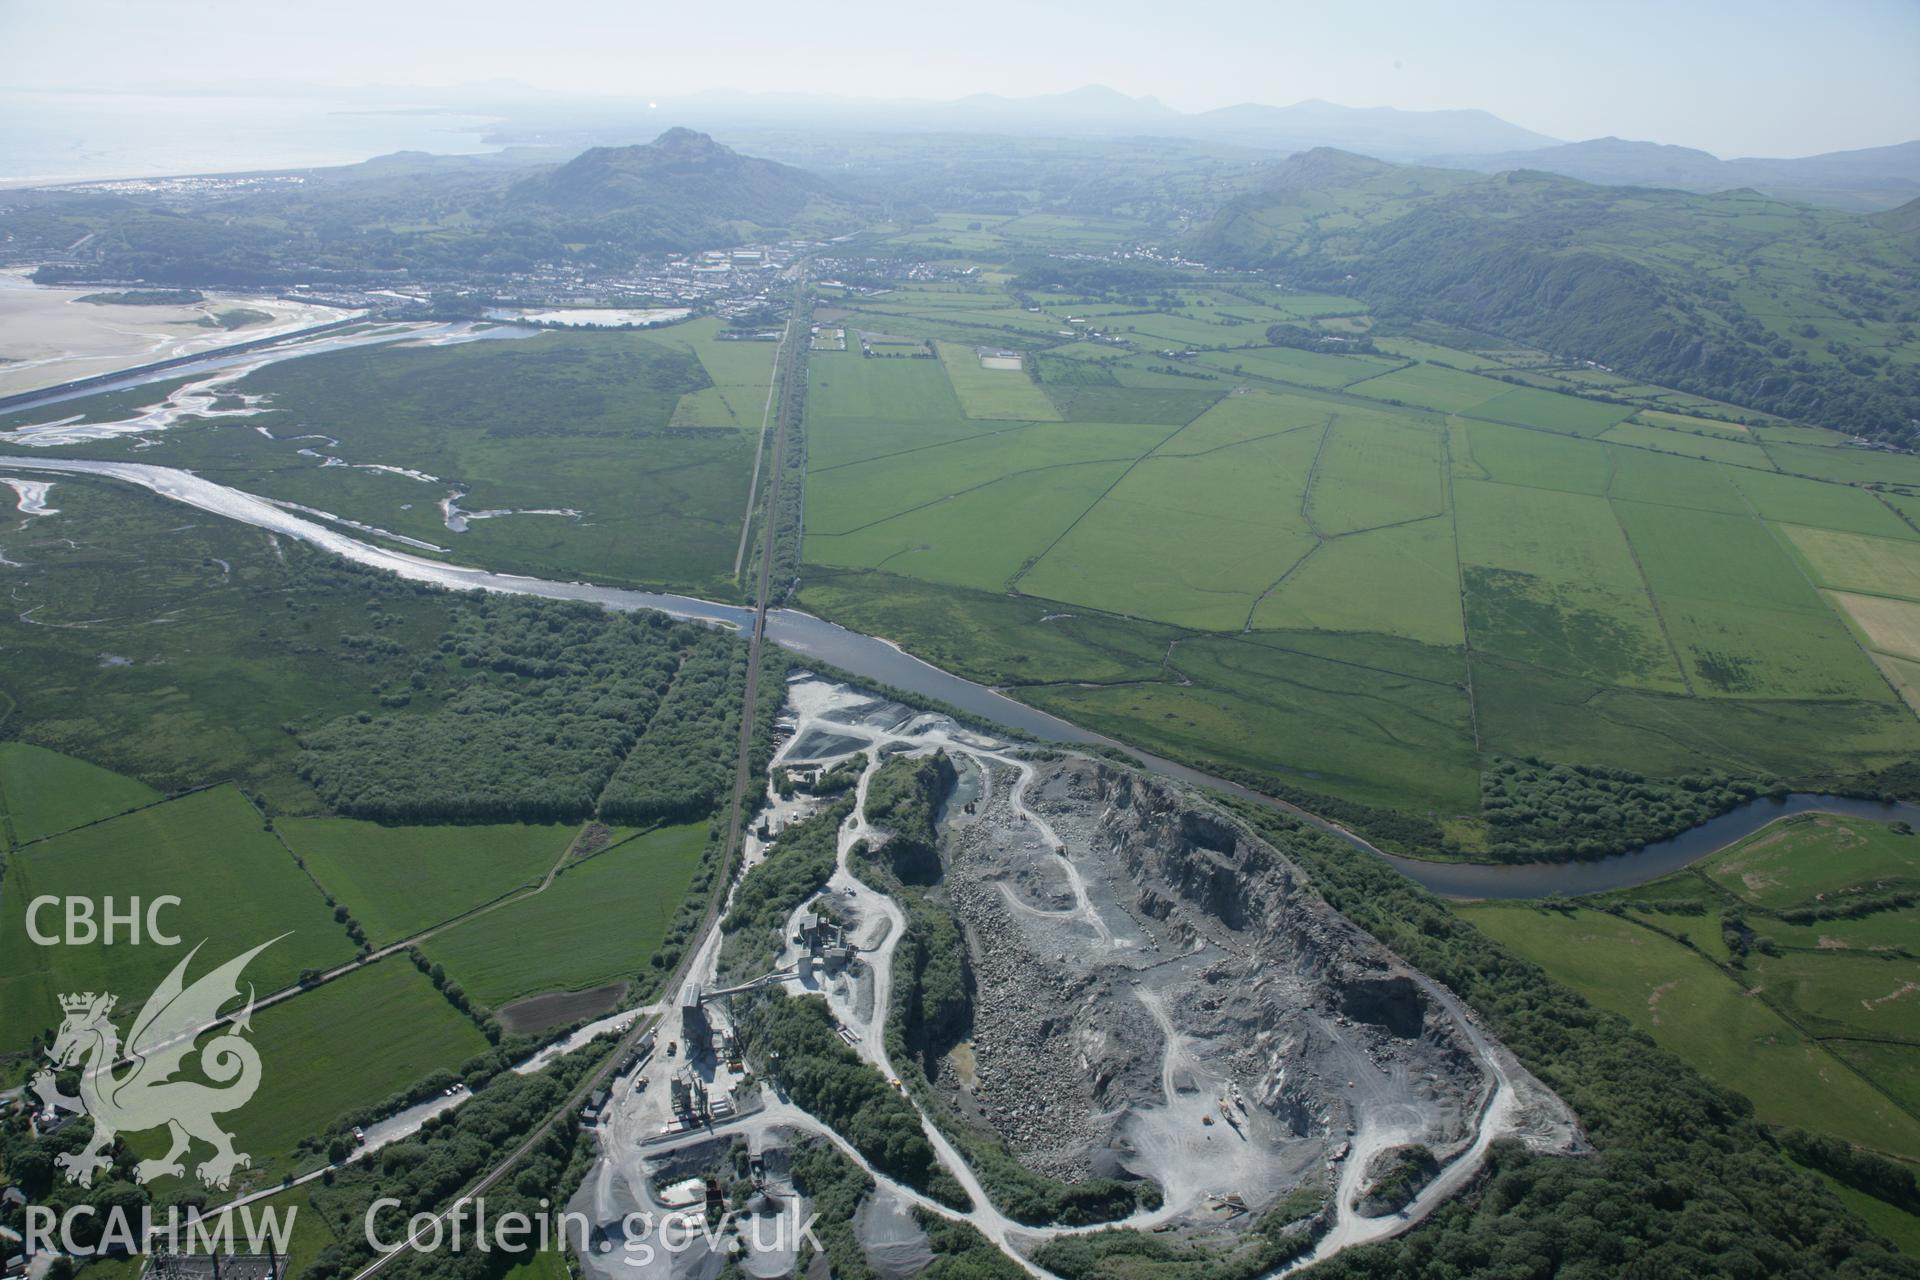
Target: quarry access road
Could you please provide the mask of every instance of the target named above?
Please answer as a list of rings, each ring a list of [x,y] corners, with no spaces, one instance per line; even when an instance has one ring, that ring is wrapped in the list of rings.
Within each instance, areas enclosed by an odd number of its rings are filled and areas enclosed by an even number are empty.
[[[870,920],[886,921],[881,939],[864,955],[874,988],[871,1003],[862,1002],[851,984],[799,988],[823,994],[838,1021],[856,1033],[851,1048],[890,1080],[899,1078],[886,1047],[885,1028],[891,1001],[893,956],[908,923],[898,903],[854,874],[849,857],[859,843],[882,844],[887,834],[867,821],[866,802],[873,776],[893,754],[923,755],[941,749],[979,766],[985,789],[994,785],[988,763],[1015,773],[1006,798],[1015,815],[1042,835],[1041,856],[1053,860],[1061,842],[1050,824],[1027,801],[1036,771],[1031,763],[952,727],[944,718],[925,714],[888,729],[833,716],[861,698],[835,686],[844,701],[822,700],[817,683],[792,694],[796,712],[792,734],[773,759],[773,769],[801,760],[832,763],[858,754],[865,763],[854,790],[854,810],[838,833],[837,866],[825,892],[856,918],[856,940],[871,933]],[[1492,1141],[1513,1132],[1517,1095],[1502,1051],[1487,1038],[1460,1000],[1423,974],[1415,974],[1424,991],[1457,1027],[1482,1068],[1487,1085],[1470,1141],[1401,1213],[1369,1218],[1354,1209],[1369,1164],[1379,1152],[1415,1140],[1418,1126],[1362,1113],[1341,1166],[1331,1223],[1310,1253],[1274,1274],[1285,1274],[1347,1248],[1406,1231],[1470,1183],[1479,1172]],[[936,1157],[973,1198],[974,1209],[962,1213],[942,1205],[858,1159],[868,1174],[918,1206],[973,1226],[1032,1274],[1044,1274],[1025,1255],[1032,1246],[1045,1240],[1115,1228],[1152,1230],[1204,1205],[1208,1180],[1198,1168],[1163,1171],[1164,1203],[1115,1221],[1081,1227],[1033,1227],[1016,1222],[997,1209],[970,1165],[908,1091]],[[1212,1090],[1177,1090],[1177,1073],[1209,1074],[1177,1032],[1159,994],[1137,987],[1134,992],[1159,1024],[1164,1039],[1161,1075],[1164,1107],[1173,1122],[1197,1126],[1212,1107]],[[1050,914],[1087,924],[1091,938],[1118,945],[1080,881],[1075,879],[1076,910]],[[859,743],[824,754],[797,754],[810,739]]]

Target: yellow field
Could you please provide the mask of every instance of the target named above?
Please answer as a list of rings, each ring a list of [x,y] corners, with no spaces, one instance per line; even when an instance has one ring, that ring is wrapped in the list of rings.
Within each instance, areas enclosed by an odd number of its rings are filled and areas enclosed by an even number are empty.
[[[1866,637],[1869,646],[1892,656],[1920,660],[1920,603],[1883,597],[1834,591],[1828,593]]]
[[[1026,421],[1059,421],[1061,415],[1044,390],[1029,377],[1016,358],[1008,368],[1004,362],[989,364],[973,346],[940,341],[935,347],[968,418]]]
[[[1903,700],[1916,714],[1920,716],[1920,663],[1880,653],[1871,653],[1875,663],[1894,686]]]
[[[1835,589],[1895,595],[1920,601],[1920,543],[1793,525],[1781,525],[1824,585]]]
[[[1749,434],[1747,427],[1739,423],[1697,417],[1656,410],[1643,409],[1636,414],[1637,419],[1652,425],[1686,431],[1706,430],[1744,436]]]

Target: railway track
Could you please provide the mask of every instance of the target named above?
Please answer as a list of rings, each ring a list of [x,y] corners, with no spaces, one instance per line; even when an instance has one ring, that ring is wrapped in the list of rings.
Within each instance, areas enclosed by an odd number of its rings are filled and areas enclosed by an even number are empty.
[[[806,285],[804,277],[796,283],[792,309],[778,358],[787,363],[775,373],[782,385],[766,491],[763,542],[755,584],[754,609],[742,706],[734,784],[729,803],[728,833],[721,866],[730,868],[741,845],[748,791],[753,782],[752,752],[764,636],[779,529],[779,497],[789,429],[802,401],[795,384],[804,372],[797,333],[804,332]],[[415,1228],[406,1240],[356,1273],[354,1280],[369,1280],[418,1248],[422,1239],[440,1239],[443,1227],[507,1174],[549,1135],[556,1124],[569,1122],[586,1098],[605,1084],[644,1035],[658,1026],[664,1015],[636,1020],[598,1067],[569,1093],[563,1103],[434,1219]],[[717,927],[730,877],[720,877],[713,886],[702,921],[661,990],[678,991],[711,931]]]

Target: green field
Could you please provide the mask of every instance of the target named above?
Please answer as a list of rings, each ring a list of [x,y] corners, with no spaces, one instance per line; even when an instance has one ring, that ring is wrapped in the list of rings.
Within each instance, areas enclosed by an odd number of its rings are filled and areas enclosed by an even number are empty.
[[[1700,434],[1633,422],[1623,422],[1611,427],[1599,437],[1603,440],[1750,468],[1772,470],[1772,464],[1765,451],[1759,446],[1742,439],[1735,439],[1718,432]]]
[[[266,397],[260,414],[242,419],[188,419],[136,454],[126,438],[77,447],[85,457],[118,456],[218,472],[225,484],[328,512],[440,548],[464,562],[531,574],[715,591],[728,589],[774,344],[716,341],[712,322],[644,334],[540,332],[530,337],[435,346],[397,343],[327,353],[268,365],[233,384],[236,391]],[[455,492],[462,510],[500,513],[455,530],[444,519],[440,503]]]
[[[935,582],[990,590],[1003,588],[1040,547],[1057,538],[1124,473],[1128,461],[1089,459],[982,478],[946,493],[932,494],[906,508],[892,508],[899,496],[893,493],[872,509],[876,518],[839,532],[811,525],[807,531],[806,555],[814,563],[847,568],[885,568]],[[819,488],[831,503],[842,492],[854,502],[886,493],[885,478],[896,473],[920,481],[937,478],[912,459],[889,459],[822,477]],[[1093,440],[1097,452],[1106,442]]]
[[[1787,526],[1786,533],[1823,586],[1843,590],[1920,600],[1920,544],[1906,539],[1874,537],[1828,529]]]
[[[1197,361],[1198,365],[1232,374],[1312,387],[1343,387],[1391,369],[1396,362],[1378,357],[1337,355],[1286,348],[1254,348],[1204,354]]]
[[[944,341],[936,346],[955,393],[969,418],[1038,421],[1057,421],[1060,415],[1041,387],[1030,378],[1025,368],[1001,369],[988,367],[982,355],[974,347]]]
[[[250,967],[245,977],[262,993],[290,985],[304,968],[336,965],[352,957],[354,948],[326,907],[320,892],[291,859],[236,788],[223,785],[47,839],[8,858],[0,931],[0,1053],[20,1053],[34,1035],[57,1024],[59,993],[108,990],[120,996],[120,1013],[130,1023],[143,1000],[192,947],[205,944],[197,966],[217,964],[256,945],[279,937]],[[113,897],[122,910],[131,897],[147,903],[162,895],[178,895],[181,905],[164,909],[158,922],[182,940],[178,947],[143,945],[37,945],[26,934],[26,902],[40,895]],[[41,931],[59,932],[54,914],[41,914]]]
[[[882,419],[905,422],[954,421],[966,417],[941,361],[930,358],[892,357],[862,358],[855,349],[845,353],[828,353],[811,362],[810,413],[823,418]]]
[[[1741,424],[1712,418],[1681,414],[1655,409],[1646,409],[1635,415],[1636,419],[1650,425],[1678,431],[1695,432],[1703,431],[1738,440],[1750,440],[1754,438],[1749,428]]]
[[[352,911],[376,947],[404,938],[520,888],[535,884],[558,862],[579,830],[576,826],[518,824],[394,827],[343,818],[287,819],[278,822],[279,832],[321,886]]]
[[[1780,471],[1825,480],[1847,483],[1890,483],[1906,485],[1920,484],[1920,457],[1847,447],[1823,447],[1791,442],[1768,442],[1767,451]]]
[[[1618,447],[1609,449],[1608,456],[1612,471],[1607,494],[1617,501],[1678,508],[1682,510],[1749,516],[1753,507],[1733,481],[1734,470],[1721,465],[1643,449]]]
[[[1145,458],[1124,475],[1053,546],[1038,548],[1039,558],[1019,584],[1029,594],[1148,619],[1213,630],[1232,630],[1242,625],[1260,595],[1314,546],[1315,538],[1298,505],[1320,443],[1311,432],[1293,432],[1196,455]]]
[[[1334,418],[1332,428],[1316,458],[1306,511],[1314,529],[1326,538],[1441,516],[1446,511],[1440,463],[1441,434],[1433,429],[1400,424],[1385,415],[1375,419],[1344,411]]]
[[[1876,700],[1891,696],[1871,664],[1788,555],[1777,532],[1751,518],[1637,503],[1616,503],[1616,508],[1653,593],[1659,598],[1674,645],[1689,669],[1694,689],[1702,694]]]
[[[1482,478],[1509,485],[1537,490],[1567,492],[1598,496],[1607,493],[1617,453],[1593,442],[1491,423],[1472,422],[1465,425],[1471,458],[1485,474]]]
[[[1477,647],[1551,670],[1629,686],[1673,691],[1683,687],[1651,596],[1612,506],[1603,498],[1473,481],[1456,481],[1457,523],[1469,626]]]
[[[1383,400],[1395,400],[1411,405],[1448,412],[1460,413],[1486,403],[1507,390],[1504,385],[1487,378],[1432,364],[1419,364],[1390,371],[1353,386],[1355,393]]]
[[[1495,752],[1635,769],[1833,775],[1882,768],[1919,753],[1920,661],[1920,621],[1860,614],[1857,596],[1901,592],[1920,503],[1860,487],[1871,452],[1833,447],[1834,434],[1721,420],[1740,411],[1508,342],[1381,332],[1353,299],[1290,297],[1251,280],[1174,284],[1147,298],[1060,287],[1021,295],[986,248],[972,247],[969,277],[849,301],[876,331],[938,342],[942,361],[819,354],[812,360],[803,606],[883,634],[947,666],[1019,685],[1023,697],[1151,747],[1265,772],[1292,785],[1473,820],[1479,806],[1454,769]],[[1449,711],[1422,719],[1417,735],[1446,761],[1410,770],[1375,701],[1411,667],[1450,673]],[[1304,684],[1297,663],[1197,661],[1232,635],[1346,666],[1342,679]],[[1022,350],[1063,423],[1039,422],[1032,379],[1002,377],[997,399],[974,350]],[[1356,343],[1351,354],[1265,345],[1265,329],[1280,322]],[[1157,665],[1134,656],[1145,628],[1180,632]],[[1311,704],[1317,735],[1256,725],[1258,715],[1297,715]],[[1374,641],[1416,645],[1383,665],[1370,659]],[[1035,628],[1071,620],[1072,636],[1042,637]]]
[[[1893,833],[1883,824],[1822,814],[1807,814],[1774,824],[1703,863],[1702,871],[1725,890],[1752,904],[1776,909],[1805,905],[1857,888],[1877,892],[1920,887],[1920,839]]]
[[[1562,913],[1518,906],[1459,907],[1463,916],[1596,1004],[1620,1014],[1717,1081],[1752,1098],[1758,1117],[1771,1124],[1803,1127],[1911,1159],[1920,1159],[1920,1122],[1837,1061],[1765,1003],[1751,995],[1696,953],[1652,931],[1588,909]]]
[[[1460,589],[1451,527],[1443,517],[1434,517],[1327,540],[1288,574],[1283,584],[1254,608],[1250,624],[1259,631],[1373,632],[1399,636],[1437,646],[1458,646],[1464,637]]]
[[[721,340],[716,335],[727,326],[718,318],[701,318],[652,334],[662,345],[686,349],[698,359],[714,386],[688,395],[708,398],[699,416],[715,418],[715,422],[700,421],[700,425],[736,425],[757,431],[765,413],[768,388],[777,343]],[[723,422],[711,404],[716,399],[727,413]],[[683,396],[680,405],[685,407],[689,396]]]
[[[14,842],[24,843],[161,800],[161,793],[139,782],[66,755],[20,742],[0,743],[0,813],[4,813]]]
[[[545,891],[457,925],[425,942],[421,948],[480,1004],[496,1010],[520,997],[552,991],[579,990],[610,982],[631,981],[643,971],[685,895],[707,839],[707,825],[703,822],[659,829],[567,868]]]
[[[1837,954],[1791,952],[1778,957],[1763,957],[1752,966],[1768,994],[1802,1026],[1816,1035],[1853,1037],[1920,1048],[1920,958],[1903,958],[1884,952],[1849,951]]]
[[[1728,474],[1759,516],[1789,526],[1805,526],[1911,541],[1920,535],[1875,494],[1865,489],[1819,482],[1776,473],[1744,470]]]
[[[1406,805],[1411,796],[1447,815],[1478,811],[1478,773],[1471,747],[1470,710],[1457,653],[1384,637],[1305,633],[1257,633],[1248,638],[1200,638],[1179,643],[1167,660],[1179,677],[1110,687],[1066,684],[1026,688],[1022,697],[1056,713],[1125,740],[1153,742],[1172,755],[1224,764],[1293,786],[1328,791],[1383,805]]]
[[[237,1148],[253,1156],[253,1167],[240,1176],[254,1186],[269,1185],[285,1172],[296,1170],[295,1145],[352,1111],[377,1104],[439,1070],[457,1071],[464,1062],[487,1049],[487,1042],[471,1020],[457,1012],[405,956],[396,955],[255,1013],[251,1038],[261,1058],[261,1087],[249,1104],[233,1113],[230,1126]],[[301,1173],[319,1161],[309,1155],[297,1168]]]
[[[1715,1080],[1747,1095],[1766,1124],[1830,1135],[1910,1163],[1920,1158],[1920,928],[1920,911],[1908,904],[1920,878],[1920,837],[1882,822],[1806,812],[1776,822],[1677,874],[1561,909],[1512,904],[1461,906],[1458,912],[1598,1005],[1618,1011]],[[1855,1190],[1847,1204],[1905,1244],[1920,1238],[1920,1218]]]

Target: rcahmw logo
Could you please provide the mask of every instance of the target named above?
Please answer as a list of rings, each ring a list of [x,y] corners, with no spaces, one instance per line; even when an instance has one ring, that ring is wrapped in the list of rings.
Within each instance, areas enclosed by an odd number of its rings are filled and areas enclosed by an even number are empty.
[[[99,1254],[132,1254],[145,1251],[222,1256],[232,1255],[242,1243],[247,1254],[287,1254],[296,1218],[297,1206],[242,1205],[233,1210],[197,1215],[174,1204],[159,1218],[151,1206],[143,1206],[135,1213],[115,1204],[103,1212],[91,1205],[77,1205],[58,1212],[52,1206],[35,1204],[26,1208],[24,1243],[27,1256],[51,1256],[58,1252],[83,1258]],[[90,1243],[95,1225],[99,1228],[98,1238]]]
[[[257,1051],[246,1038],[255,1001],[250,983],[244,1008],[224,1020],[219,1010],[240,995],[239,975],[249,962],[276,938],[256,946],[187,986],[184,974],[200,948],[197,944],[152,993],[133,1022],[124,1047],[110,1016],[118,999],[109,993],[74,993],[60,997],[64,1018],[48,1054],[55,1069],[79,1068],[78,1097],[61,1094],[53,1069],[41,1069],[31,1083],[46,1110],[85,1114],[93,1120],[93,1133],[82,1151],[60,1154],[55,1161],[71,1182],[85,1187],[112,1162],[106,1154],[118,1134],[166,1127],[172,1140],[165,1155],[140,1162],[135,1173],[141,1183],[184,1172],[183,1160],[196,1140],[213,1148],[211,1156],[196,1166],[195,1173],[208,1187],[225,1189],[238,1169],[250,1166],[250,1157],[234,1149],[232,1136],[213,1119],[250,1101],[260,1083],[261,1065]],[[175,1078],[196,1052],[200,1074],[210,1083]],[[201,1034],[217,1029],[221,1032],[202,1046],[195,1044]]]

